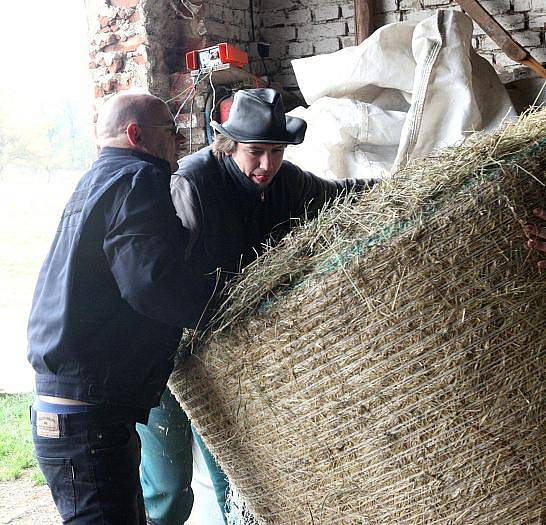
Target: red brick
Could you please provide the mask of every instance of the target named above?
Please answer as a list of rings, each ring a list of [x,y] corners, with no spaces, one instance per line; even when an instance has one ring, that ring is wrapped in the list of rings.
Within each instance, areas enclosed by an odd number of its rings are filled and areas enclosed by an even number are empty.
[[[110,0],[110,4],[111,6],[120,7],[133,7],[137,6],[140,2],[140,0]]]
[[[131,21],[131,17],[136,14],[138,14],[135,7],[131,7],[133,8],[120,8],[118,11],[116,16],[124,20]],[[141,17],[138,16],[134,18],[137,20]]]
[[[123,42],[118,42],[114,44],[109,45],[104,48],[104,52],[111,52],[120,51],[124,52],[135,51],[141,44],[145,42],[145,36],[139,34],[127,39]]]
[[[105,16],[100,16],[99,19],[99,23],[101,28],[107,27],[112,21],[113,20],[109,17]]]
[[[112,60],[112,63],[108,69],[109,73],[116,73],[120,71],[123,67],[124,62],[122,57],[117,57]]]
[[[110,33],[108,34],[102,34],[96,35],[100,38],[96,38],[95,41],[96,44],[98,49],[100,50],[106,47],[111,45],[118,40],[114,33]]]
[[[127,79],[127,80],[123,82],[117,81],[114,82],[114,91],[117,92],[127,90],[131,88],[132,87],[132,83],[130,79]]]
[[[147,63],[147,62],[146,58],[142,55],[135,55],[132,59],[134,62],[140,65]]]
[[[98,30],[98,33],[100,34],[111,33],[109,32],[114,33],[118,30],[118,26],[114,23],[111,25],[109,25]]]
[[[112,91],[114,86],[114,81],[111,79],[105,79],[100,83],[100,87],[105,91],[105,93]]]
[[[135,23],[141,20],[141,16],[139,12],[137,11],[135,11],[128,19],[130,23]]]

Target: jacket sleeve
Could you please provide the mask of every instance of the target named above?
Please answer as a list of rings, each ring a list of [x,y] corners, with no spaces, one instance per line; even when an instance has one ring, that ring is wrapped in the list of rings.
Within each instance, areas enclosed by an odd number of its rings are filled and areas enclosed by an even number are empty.
[[[103,248],[122,297],[132,308],[147,317],[178,327],[194,328],[203,316],[214,289],[214,280],[200,276],[184,261],[184,249],[190,237],[175,214],[165,176],[152,168],[145,168],[133,177],[129,187],[118,188],[117,203],[106,232]]]
[[[310,218],[315,217],[324,206],[342,194],[354,192],[361,192],[369,189],[373,186],[374,182],[354,178],[338,179],[336,180],[324,179],[301,169],[291,163],[287,163],[291,169],[293,174],[293,180],[290,184],[292,190],[291,194],[295,200],[292,205],[292,209],[295,210],[298,216],[306,215]]]
[[[194,248],[198,240],[201,238],[204,227],[205,216],[199,195],[199,193],[192,180],[185,177],[178,172],[171,177],[171,198],[177,214],[188,234],[188,240],[184,254],[185,259],[189,264],[196,265],[196,257],[192,257]],[[222,299],[222,293],[227,282],[233,277],[232,273],[224,271],[220,268],[217,268],[214,278],[214,299],[209,302],[208,314],[213,314],[219,303]],[[202,265],[198,267],[203,270]],[[200,326],[204,326],[202,322]]]
[[[189,258],[197,241],[201,234],[203,226],[203,214],[201,204],[197,193],[194,188],[188,180],[179,174],[174,174],[171,178],[171,197],[177,215],[181,221],[188,234],[188,242],[186,243],[184,256],[186,260]]]

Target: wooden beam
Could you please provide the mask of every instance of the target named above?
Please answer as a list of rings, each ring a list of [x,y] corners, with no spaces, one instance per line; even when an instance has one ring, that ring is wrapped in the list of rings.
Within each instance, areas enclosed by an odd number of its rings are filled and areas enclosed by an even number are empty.
[[[355,8],[355,42],[357,46],[359,44],[364,40],[371,35],[374,29],[373,26],[373,0],[355,0],[354,4]]]

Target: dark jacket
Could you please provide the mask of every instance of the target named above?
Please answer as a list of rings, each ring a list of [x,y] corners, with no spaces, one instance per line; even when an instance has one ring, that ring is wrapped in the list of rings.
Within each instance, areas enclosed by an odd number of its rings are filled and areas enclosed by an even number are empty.
[[[344,191],[367,188],[369,184],[354,179],[326,180],[304,171],[285,160],[271,183],[264,191],[230,163],[225,157],[220,160],[215,159],[210,146],[182,159],[178,170],[172,179],[171,190],[173,201],[178,214],[191,236],[186,255],[206,273],[213,273],[218,268],[222,269],[226,278],[232,275],[252,261],[263,251],[264,243],[269,239],[278,240],[302,219],[315,217],[324,204]]]
[[[170,168],[167,162],[145,154],[122,148],[104,148],[98,159],[79,182],[63,213],[55,238],[39,275],[29,321],[28,335],[29,343],[28,357],[36,372],[36,393],[76,399],[93,403],[132,407],[145,419],[149,408],[156,405],[172,368],[172,359],[182,327],[194,327],[212,290],[206,281],[194,275],[184,262],[184,249],[189,237],[177,217],[169,195]]]

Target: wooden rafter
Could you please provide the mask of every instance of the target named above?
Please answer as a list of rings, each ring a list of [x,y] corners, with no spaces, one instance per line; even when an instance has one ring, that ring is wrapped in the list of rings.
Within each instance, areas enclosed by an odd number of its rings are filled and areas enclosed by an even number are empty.
[[[354,4],[355,8],[355,43],[358,45],[373,33],[373,0],[355,0]]]

